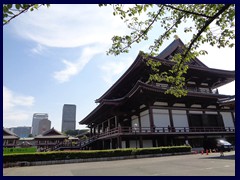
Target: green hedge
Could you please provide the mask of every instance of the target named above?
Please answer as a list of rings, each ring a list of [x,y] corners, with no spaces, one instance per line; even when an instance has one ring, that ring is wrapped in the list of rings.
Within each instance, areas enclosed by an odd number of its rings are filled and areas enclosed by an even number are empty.
[[[35,147],[28,147],[26,148],[3,148],[3,154],[7,154],[20,153],[33,153],[37,152],[37,148]]]
[[[180,152],[190,152],[192,147],[188,146],[170,146],[169,147],[165,147],[143,148],[129,148],[123,149],[101,150],[90,150],[68,151],[63,151],[41,152],[32,153],[10,154],[4,154],[3,157],[3,163],[11,162],[26,161],[30,162],[37,161],[49,161],[56,160],[77,159],[97,158],[106,157],[110,157],[125,156],[134,155],[155,154],[173,153]]]

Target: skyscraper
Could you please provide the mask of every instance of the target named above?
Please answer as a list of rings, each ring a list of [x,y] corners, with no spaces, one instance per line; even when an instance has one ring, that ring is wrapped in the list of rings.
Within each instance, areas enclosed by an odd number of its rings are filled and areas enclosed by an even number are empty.
[[[48,119],[48,114],[46,113],[35,113],[33,114],[32,129],[32,135],[34,136],[38,135],[42,133],[42,131],[49,130],[51,127],[50,128],[51,124],[51,123]],[[43,124],[43,122],[41,123],[42,120],[45,120]],[[48,123],[46,121],[47,119]]]
[[[21,138],[24,138],[28,137],[31,132],[31,127],[23,126],[21,126],[17,127],[13,127],[8,129],[17,135]]]
[[[62,132],[69,130],[75,130],[76,124],[76,105],[68,104],[64,104],[63,108],[62,119]]]

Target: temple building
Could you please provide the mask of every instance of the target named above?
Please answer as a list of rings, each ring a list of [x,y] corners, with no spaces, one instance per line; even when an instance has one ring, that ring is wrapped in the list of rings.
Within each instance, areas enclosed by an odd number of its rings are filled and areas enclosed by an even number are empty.
[[[235,140],[235,96],[219,94],[217,88],[235,80],[235,71],[221,70],[208,67],[196,58],[190,62],[187,74],[184,75],[186,80],[186,88],[188,91],[187,96],[179,98],[169,94],[163,93],[171,86],[165,82],[149,82],[148,79],[151,72],[150,67],[146,65],[146,59],[141,52],[140,52],[133,63],[123,75],[99,98],[95,102],[100,104],[83,119],[78,124],[87,124],[90,129],[90,138],[81,143],[81,148],[90,149],[109,149],[135,147],[152,147],[189,144],[193,147],[202,147],[204,139],[215,138],[225,138],[229,141],[234,144]],[[176,53],[183,53],[184,44],[178,37],[164,50],[157,57],[147,57],[153,60],[161,62],[160,71],[168,71],[174,63],[170,59]]]
[[[52,129],[46,131],[39,135],[34,137],[35,142],[35,146],[42,151],[54,150],[58,148],[59,146],[63,146],[65,139],[66,141],[69,137],[63,134],[56,130],[57,129],[52,128]]]
[[[17,146],[17,140],[19,139],[19,135],[18,137],[17,135],[6,128],[3,128],[3,147],[6,148],[13,148]]]

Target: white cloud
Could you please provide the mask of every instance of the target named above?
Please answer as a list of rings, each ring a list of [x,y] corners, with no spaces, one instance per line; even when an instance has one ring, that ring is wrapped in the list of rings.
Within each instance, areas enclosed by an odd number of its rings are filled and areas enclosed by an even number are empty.
[[[39,44],[37,44],[37,46],[31,49],[31,52],[37,54],[42,54],[43,50],[45,49],[43,45]]]
[[[34,104],[34,97],[32,96],[27,96],[19,95],[15,93],[9,89],[5,86],[3,86],[3,122],[5,127],[9,127],[13,126],[22,125],[23,122],[27,122],[29,119],[32,113],[31,113],[21,108],[32,107]]]
[[[125,34],[127,30],[126,26],[120,18],[112,15],[112,7],[100,7],[96,4],[89,5],[83,4],[71,4],[69,5],[51,4],[49,8],[45,7],[38,8],[39,10],[23,14],[16,19],[12,25],[16,34],[28,40],[30,40],[38,44],[38,46],[30,50],[34,53],[41,54],[43,50],[49,47],[62,48],[59,50],[63,51],[67,48],[79,48],[79,51],[83,49],[83,52],[78,59],[65,59],[61,61],[65,66],[64,70],[56,71],[53,74],[54,79],[61,83],[69,81],[71,77],[77,75],[93,57],[97,54],[106,52],[111,43],[111,38],[115,35]]]
[[[66,67],[63,70],[55,72],[54,73],[53,77],[59,82],[62,83],[70,80],[71,77],[77,75],[95,55],[102,53],[103,53],[103,49],[102,48],[94,47],[88,47],[84,48],[82,53],[80,57],[75,62],[67,61],[69,60],[65,60],[61,61],[65,64]]]
[[[218,88],[220,94],[233,95],[235,95],[235,81],[234,81],[230,83]]]
[[[112,85],[117,79],[118,78],[124,73],[133,61],[133,59],[131,58],[125,58],[125,59],[117,61],[109,61],[105,62],[102,66],[98,67],[102,70],[103,74],[102,77],[105,82],[110,85]]]
[[[235,70],[235,48],[222,48],[220,49],[216,47],[212,47],[211,45],[202,45],[199,49],[207,50],[208,54],[206,55],[199,56],[199,60],[203,62],[206,65],[211,68],[226,70]]]
[[[39,44],[51,47],[77,47],[94,43],[98,43],[109,44],[112,36],[115,34],[124,33],[124,29],[125,25],[122,20],[118,17],[114,17],[112,14],[112,7],[104,7],[100,8],[97,4],[91,5],[78,4],[64,5],[56,4],[52,4],[49,8],[43,7],[36,11],[26,13],[22,15],[12,24],[17,34],[23,37],[34,41]]]

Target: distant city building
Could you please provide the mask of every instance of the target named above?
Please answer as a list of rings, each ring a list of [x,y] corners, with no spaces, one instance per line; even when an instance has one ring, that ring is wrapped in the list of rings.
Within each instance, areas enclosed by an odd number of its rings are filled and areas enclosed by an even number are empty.
[[[42,123],[39,122],[44,119],[47,120],[48,120],[48,114],[46,113],[35,113],[33,114],[32,127],[32,135],[34,136],[38,135],[42,133],[41,129],[45,129],[48,130],[51,128],[48,126],[46,125],[47,123],[40,122]],[[41,123],[42,127],[40,125]],[[48,125],[49,125],[49,122],[48,124]],[[51,125],[51,122],[50,124]]]
[[[76,126],[76,105],[68,104],[64,104],[63,108],[62,119],[62,132],[64,132],[68,130],[75,130]]]
[[[31,127],[23,126],[21,127],[15,127],[9,128],[9,130],[17,135],[21,138],[25,138],[29,136],[30,133],[31,135]]]
[[[47,119],[43,119],[39,121],[38,132],[38,134],[41,134],[46,131],[50,130],[51,126],[51,121]]]

